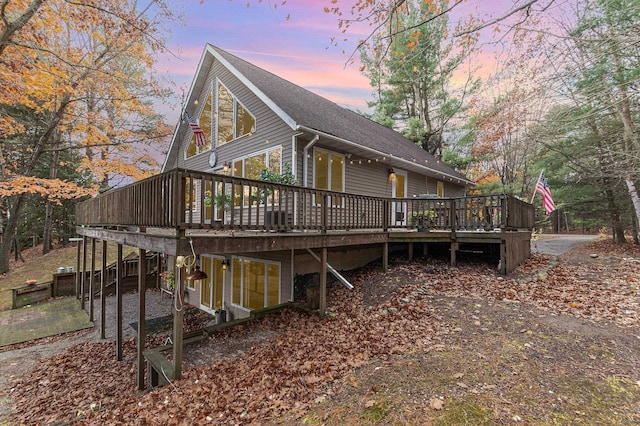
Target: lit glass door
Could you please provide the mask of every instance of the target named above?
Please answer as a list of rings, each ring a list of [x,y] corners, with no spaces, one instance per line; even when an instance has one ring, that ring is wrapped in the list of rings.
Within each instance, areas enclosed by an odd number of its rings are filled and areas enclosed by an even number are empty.
[[[212,312],[217,309],[222,309],[223,301],[223,288],[224,278],[223,259],[217,257],[201,256],[201,269],[207,274],[208,278],[200,281],[200,308],[206,311]]]
[[[395,171],[395,176],[392,180],[392,198],[407,198],[407,174],[403,171]],[[406,224],[407,216],[407,202],[392,202],[392,224],[401,226]]]

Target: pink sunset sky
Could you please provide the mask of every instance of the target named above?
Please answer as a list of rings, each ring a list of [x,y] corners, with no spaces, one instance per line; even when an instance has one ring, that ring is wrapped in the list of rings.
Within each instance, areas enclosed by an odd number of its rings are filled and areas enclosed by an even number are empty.
[[[336,15],[324,13],[324,6],[331,6],[331,0],[289,0],[282,6],[282,0],[175,0],[170,3],[175,13],[182,16],[185,25],[175,25],[168,36],[167,45],[169,51],[160,57],[157,70],[176,95],[174,104],[161,107],[170,125],[176,122],[179,115],[182,92],[186,96],[195,74],[206,43],[210,43],[286,79],[350,109],[367,111],[367,101],[372,99],[372,90],[367,79],[359,71],[358,55],[354,53],[355,63],[347,63],[357,44],[358,40],[369,33],[369,25],[353,26],[346,35],[339,32]],[[451,19],[471,13],[492,14],[490,3],[482,0],[470,0],[456,8],[457,12]],[[355,0],[339,0],[337,4],[346,14]],[[479,62],[489,62],[492,56],[484,55],[477,58]],[[340,41],[338,47],[330,45],[332,36]],[[506,11],[512,2],[503,0]]]

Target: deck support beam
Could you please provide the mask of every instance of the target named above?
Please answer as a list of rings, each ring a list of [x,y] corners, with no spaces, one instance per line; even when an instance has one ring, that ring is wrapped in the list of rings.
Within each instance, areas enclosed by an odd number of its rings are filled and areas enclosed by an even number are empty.
[[[77,250],[76,267],[75,272],[76,270],[75,291],[76,299],[79,299],[80,295],[81,270],[81,250],[83,238],[78,238],[76,243],[77,245]]]
[[[123,323],[122,302],[123,256],[123,248],[122,244],[117,244],[116,276],[115,290],[116,294],[116,359],[121,362],[123,358]]]
[[[409,261],[413,261],[414,257],[414,246],[413,242],[409,242],[408,245],[408,259]]]
[[[83,251],[82,264],[80,292],[81,307],[84,311],[85,307],[85,297],[86,275],[87,253],[87,237],[83,235]]]
[[[347,288],[350,290],[353,290],[353,285],[349,281],[327,262],[326,263],[326,267],[331,274],[337,279]],[[321,258],[317,255],[310,249],[307,249],[307,252],[319,262],[322,262]],[[292,266],[293,264],[293,258],[292,260]]]
[[[321,253],[321,260],[320,262],[321,266],[320,275],[319,298],[319,314],[322,319],[326,316],[327,301],[327,297],[326,293],[327,289],[327,255],[328,251],[326,247],[323,247]]]
[[[94,302],[95,282],[96,250],[96,239],[92,237],[91,242],[91,262],[89,282],[89,321],[94,323]]]
[[[383,271],[386,273],[388,271],[389,261],[389,246],[388,242],[384,242],[386,243],[383,243],[382,264]]]
[[[174,379],[180,379],[182,372],[183,346],[184,314],[183,298],[185,285],[185,274],[186,270],[185,265],[176,269],[178,277],[175,282],[176,287],[175,289],[173,309],[173,345]]]
[[[452,241],[450,247],[450,262],[451,266],[456,266],[457,261],[456,256],[456,252],[459,248],[459,243],[456,241]]]
[[[137,341],[137,382],[139,390],[145,390],[145,359],[143,354],[145,349],[146,327],[145,321],[146,317],[146,249],[139,249],[138,270],[138,281],[139,307]]]
[[[105,340],[106,336],[106,326],[105,322],[106,316],[106,297],[105,293],[107,274],[107,240],[102,240],[101,270],[100,289],[100,304],[101,308],[100,315],[100,338]]]

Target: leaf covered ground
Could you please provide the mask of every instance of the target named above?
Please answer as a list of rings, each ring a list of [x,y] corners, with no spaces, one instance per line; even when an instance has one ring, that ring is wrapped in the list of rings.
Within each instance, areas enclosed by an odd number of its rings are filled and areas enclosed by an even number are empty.
[[[500,277],[489,264],[468,261],[455,268],[438,259],[396,260],[386,275],[374,267],[355,272],[349,278],[356,288],[351,292],[336,284],[329,289],[329,313],[325,320],[294,308],[214,335],[203,343],[185,348],[185,370],[183,379],[151,392],[136,392],[135,343],[127,342],[124,362],[113,362],[113,343],[83,343],[42,361],[37,369],[12,382],[9,396],[14,405],[13,424],[52,424],[69,421],[78,424],[311,424],[315,425],[372,424],[608,424],[640,424],[640,249],[635,246],[619,246],[603,240],[575,249],[558,259],[536,254],[509,277]],[[147,346],[163,344],[163,336],[151,336]]]

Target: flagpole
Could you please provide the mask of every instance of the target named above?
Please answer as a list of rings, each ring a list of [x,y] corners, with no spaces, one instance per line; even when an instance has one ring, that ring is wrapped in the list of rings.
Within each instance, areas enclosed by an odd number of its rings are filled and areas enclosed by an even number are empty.
[[[533,203],[536,193],[536,188],[538,183],[539,183],[542,176],[544,172],[544,170],[542,170],[537,181],[535,186],[534,187],[533,195],[532,195],[531,199],[530,204],[534,204]]]

